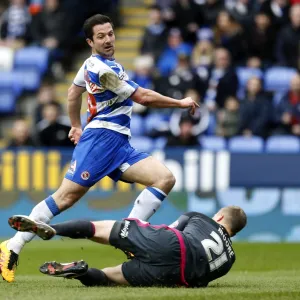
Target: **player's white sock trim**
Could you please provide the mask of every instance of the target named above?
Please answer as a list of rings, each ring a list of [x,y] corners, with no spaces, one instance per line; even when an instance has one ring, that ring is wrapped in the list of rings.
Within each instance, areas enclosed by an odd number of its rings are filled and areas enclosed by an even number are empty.
[[[141,220],[146,221],[158,210],[161,205],[162,202],[166,196],[166,194],[159,189],[150,187],[145,189],[139,194],[139,195],[135,201],[134,206],[128,217],[131,218],[136,218]]]
[[[9,240],[7,245],[8,249],[13,251],[17,254],[19,254],[26,243],[30,242],[33,238],[34,238],[35,234],[26,232],[17,232],[14,237]],[[53,217],[53,214],[44,200],[36,205],[33,209],[29,217],[37,221],[41,221],[48,224]]]

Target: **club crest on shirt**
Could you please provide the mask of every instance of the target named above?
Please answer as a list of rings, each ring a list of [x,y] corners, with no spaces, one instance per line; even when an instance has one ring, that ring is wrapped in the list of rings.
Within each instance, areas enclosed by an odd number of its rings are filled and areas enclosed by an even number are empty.
[[[84,180],[88,180],[90,177],[90,173],[87,171],[85,171],[81,173],[81,178]]]

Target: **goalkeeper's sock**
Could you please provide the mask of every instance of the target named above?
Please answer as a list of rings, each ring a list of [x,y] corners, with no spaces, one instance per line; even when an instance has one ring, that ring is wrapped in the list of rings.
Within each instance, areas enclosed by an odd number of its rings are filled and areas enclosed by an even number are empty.
[[[68,237],[75,239],[86,238],[91,238],[94,236],[95,232],[95,228],[93,223],[89,221],[83,220],[71,220],[73,221],[68,221],[52,225],[50,226],[53,227],[56,231],[56,235],[58,235]]]
[[[87,272],[83,275],[77,277],[74,279],[78,279],[83,285],[91,287],[92,286],[108,286],[113,284],[113,282],[108,279],[105,273],[101,270],[93,268],[89,268]]]
[[[36,221],[41,221],[48,224],[52,218],[60,213],[60,211],[56,204],[55,200],[50,195],[49,197],[35,206],[29,216],[32,219]],[[17,254],[19,254],[26,243],[30,242],[33,238],[34,238],[35,234],[27,232],[17,232],[14,237],[9,240],[7,246],[9,250],[11,250]]]
[[[136,218],[141,220],[146,221],[158,210],[161,205],[162,201],[164,200],[167,195],[161,190],[157,188],[153,187],[148,187],[142,191],[135,201],[134,206],[128,218]]]

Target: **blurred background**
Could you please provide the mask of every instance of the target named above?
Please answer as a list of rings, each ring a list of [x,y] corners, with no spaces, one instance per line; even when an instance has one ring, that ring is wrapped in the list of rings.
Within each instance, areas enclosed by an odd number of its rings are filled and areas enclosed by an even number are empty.
[[[34,205],[56,189],[69,166],[73,148],[68,138],[70,124],[66,112],[67,91],[83,61],[91,54],[81,29],[85,19],[96,13],[108,14],[115,24],[117,61],[122,64],[131,78],[143,87],[153,89],[165,95],[179,99],[190,96],[199,103],[200,108],[193,117],[183,110],[153,109],[134,104],[131,127],[133,146],[151,153],[163,161],[173,172],[177,180],[176,186],[160,210],[152,219],[152,223],[171,223],[182,211],[195,210],[211,215],[221,206],[235,204],[244,208],[249,217],[249,224],[239,239],[254,241],[300,241],[300,73],[300,0],[45,0],[0,0],[0,6],[0,184],[0,237],[11,234],[6,221],[11,214],[28,214]],[[127,215],[137,194],[142,187],[119,183],[115,185],[106,177],[78,204],[57,219],[62,220],[78,217],[97,219],[120,219]],[[82,125],[86,123],[86,104],[83,100],[82,113]]]

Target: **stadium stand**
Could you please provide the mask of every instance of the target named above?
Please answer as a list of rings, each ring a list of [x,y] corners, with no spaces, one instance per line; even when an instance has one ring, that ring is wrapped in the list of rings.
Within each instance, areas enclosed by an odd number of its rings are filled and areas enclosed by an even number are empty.
[[[194,89],[200,96],[200,105],[207,106],[209,113],[209,124],[207,129],[196,137],[201,148],[216,151],[226,149],[233,152],[274,152],[279,151],[294,152],[300,151],[298,146],[300,133],[296,126],[300,121],[297,112],[298,91],[290,83],[298,73],[298,69],[286,64],[275,55],[280,34],[270,37],[270,32],[279,33],[289,26],[297,29],[296,18],[290,23],[287,17],[286,10],[293,11],[295,16],[300,13],[299,6],[284,7],[284,18],[278,18],[266,9],[267,4],[237,1],[216,0],[216,6],[210,6],[204,1],[183,1],[125,0],[121,2],[115,1],[103,1],[102,12],[111,14],[118,25],[116,29],[117,37],[116,41],[117,53],[116,58],[140,85],[180,98],[190,89]],[[62,12],[67,13],[75,7],[80,8],[74,16],[74,21],[67,30],[81,43],[72,53],[70,67],[63,70],[63,77],[52,74],[53,58],[53,51],[39,45],[26,34],[21,35],[26,45],[11,46],[7,42],[2,23],[0,47],[2,62],[0,62],[0,107],[2,134],[7,135],[5,128],[9,128],[16,116],[22,116],[31,121],[30,112],[32,107],[36,107],[36,94],[46,78],[54,75],[56,99],[64,108],[67,90],[83,60],[89,55],[88,48],[83,45],[84,39],[80,29],[83,20],[95,12],[90,8],[82,5],[79,1],[64,0],[60,8]],[[160,111],[153,109],[140,109],[137,105],[134,109],[131,127],[133,136],[132,143],[144,149],[164,149],[171,132],[169,122],[172,110]],[[247,130],[236,130],[236,137],[225,136],[218,130],[219,114],[224,104],[219,101],[218,93],[237,98],[241,104],[234,113],[236,122],[241,122],[235,117],[240,114],[243,107],[251,109],[263,107],[258,100],[263,98],[268,105],[269,114],[264,116],[264,129],[255,131],[262,135],[249,137]],[[159,71],[164,50],[167,45],[170,53],[178,55],[178,60],[166,74]],[[247,94],[246,86],[252,77],[257,77],[262,81],[263,89],[256,98],[257,104],[253,105],[251,95]],[[221,46],[229,51],[229,68],[222,68],[222,61],[213,66],[214,53]],[[30,0],[27,5],[32,18],[44,10],[47,0]],[[224,90],[223,78],[234,78],[236,73],[238,81],[238,89]],[[59,61],[70,54],[63,42],[55,51],[60,54],[55,58]],[[185,47],[176,49],[176,39],[180,35]],[[280,113],[291,112],[291,117],[282,122]],[[233,51],[235,44],[244,51],[243,56]],[[190,66],[183,66],[183,55],[190,60]],[[228,109],[225,122],[232,120],[232,112]],[[274,134],[294,134],[294,137],[270,136]],[[248,40],[261,29],[256,41]],[[5,10],[0,19],[9,22]],[[208,99],[217,99],[213,106]],[[237,2],[244,10],[236,9]],[[193,18],[186,18],[192,10]],[[81,110],[85,115],[86,103]],[[236,31],[236,38],[229,38]],[[281,131],[273,130],[281,125]],[[187,78],[194,76],[193,81]],[[119,11],[119,17],[114,14]],[[223,31],[219,32],[222,24]],[[249,114],[257,115],[253,111]],[[231,75],[227,77],[229,70]]]

